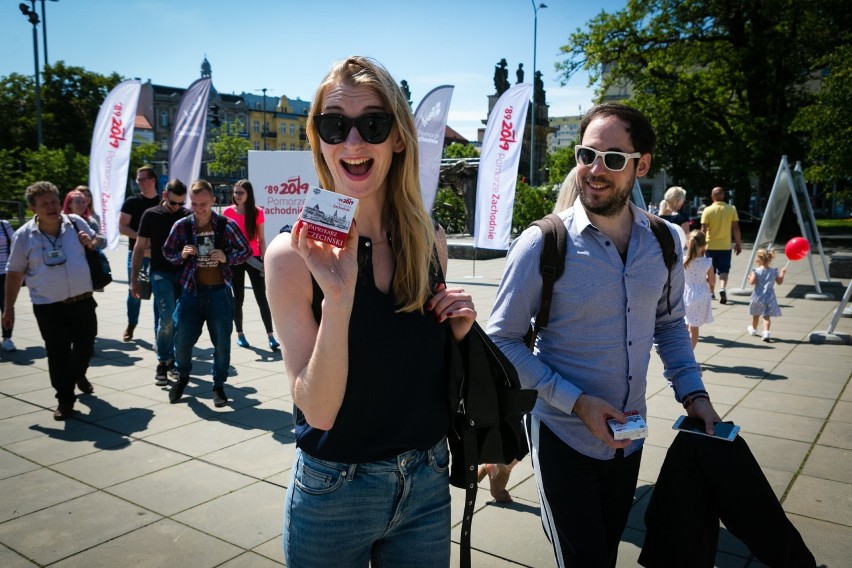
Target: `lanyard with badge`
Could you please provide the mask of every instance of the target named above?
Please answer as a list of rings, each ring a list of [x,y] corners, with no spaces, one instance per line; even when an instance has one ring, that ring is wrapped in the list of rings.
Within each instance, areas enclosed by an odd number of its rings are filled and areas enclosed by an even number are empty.
[[[66,261],[66,257],[63,250],[61,240],[62,236],[60,227],[60,234],[54,239],[52,238],[44,232],[40,232],[42,239],[47,241],[52,249],[48,250],[48,247],[43,245],[43,261],[46,266],[56,266],[64,264]]]

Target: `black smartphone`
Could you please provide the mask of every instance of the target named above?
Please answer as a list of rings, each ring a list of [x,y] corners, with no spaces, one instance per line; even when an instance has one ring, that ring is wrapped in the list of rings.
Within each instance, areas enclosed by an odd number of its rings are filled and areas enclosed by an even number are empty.
[[[681,415],[671,427],[676,430],[702,435],[726,441],[733,441],[739,433],[740,426],[727,422],[718,422],[714,424],[714,435],[710,436],[706,433],[704,423],[702,420]]]

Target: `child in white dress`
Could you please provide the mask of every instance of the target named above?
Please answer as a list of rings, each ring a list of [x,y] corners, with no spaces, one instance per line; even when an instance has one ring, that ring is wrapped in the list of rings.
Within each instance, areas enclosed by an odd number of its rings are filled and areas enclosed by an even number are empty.
[[[693,349],[697,345],[700,325],[712,323],[713,319],[711,304],[712,299],[711,288],[715,283],[715,275],[711,258],[705,257],[706,243],[706,234],[699,230],[692,230],[689,235],[684,262],[684,269],[685,285],[683,298],[685,306],[685,320],[687,324]]]
[[[780,270],[769,267],[775,255],[773,250],[759,249],[755,261],[756,268],[748,275],[748,283],[755,286],[752,294],[749,306],[749,312],[752,317],[752,324],[747,327],[748,333],[754,337],[757,333],[758,318],[763,317],[763,328],[762,337],[763,341],[769,341],[770,335],[771,317],[778,317],[782,315],[777,300],[774,288],[775,284],[782,284],[786,271],[786,266]]]

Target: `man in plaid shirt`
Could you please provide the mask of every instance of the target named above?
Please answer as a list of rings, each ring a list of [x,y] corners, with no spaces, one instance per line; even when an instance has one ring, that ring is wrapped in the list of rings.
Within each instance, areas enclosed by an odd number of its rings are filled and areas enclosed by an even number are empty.
[[[229,402],[224,390],[230,363],[230,339],[233,327],[233,308],[232,277],[229,266],[243,263],[251,257],[251,248],[235,222],[213,212],[212,207],[215,202],[212,186],[206,180],[198,180],[191,185],[189,197],[193,214],[175,222],[163,247],[163,257],[174,265],[183,265],[180,281],[183,291],[177,302],[174,317],[175,335],[174,340],[175,366],[180,376],[169,392],[170,403],[177,403],[181,398],[188,383],[192,364],[192,349],[199,337],[206,320],[209,335],[214,347],[213,366],[213,399],[215,407],[223,407]]]

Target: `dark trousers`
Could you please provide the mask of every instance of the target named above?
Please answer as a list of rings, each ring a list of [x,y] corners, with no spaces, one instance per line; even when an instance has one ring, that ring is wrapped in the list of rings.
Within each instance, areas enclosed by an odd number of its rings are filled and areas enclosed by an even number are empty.
[[[0,275],[0,314],[5,313],[5,289],[6,273]],[[12,328],[7,329],[7,328],[0,326],[2,329],[2,339],[12,338]]]
[[[273,332],[270,308],[266,297],[265,280],[259,270],[247,264],[231,265],[233,279],[232,283],[234,294],[234,323],[238,334],[243,332],[243,306],[245,295],[245,275],[248,274],[265,329],[268,335]]]
[[[772,567],[806,568],[815,566],[815,559],[786,515],[745,441],[739,436],[732,443],[687,433],[679,433],[668,451],[645,515],[647,534],[638,563],[649,568],[662,568],[687,566],[713,568],[716,557],[720,519],[733,535],[742,540],[762,563]]]
[[[530,415],[526,420],[541,503],[542,521],[545,531],[553,546],[558,567],[603,568],[615,567],[619,543],[633,502],[641,459],[641,449],[625,457],[620,450],[612,460],[599,460],[585,456],[564,443],[544,424]]]
[[[94,342],[97,332],[96,301],[91,297],[80,301],[66,304],[61,302],[34,305],[33,310],[41,334],[45,342],[50,379],[60,405],[73,405],[76,399],[74,390],[77,381],[85,377],[94,349]]]

